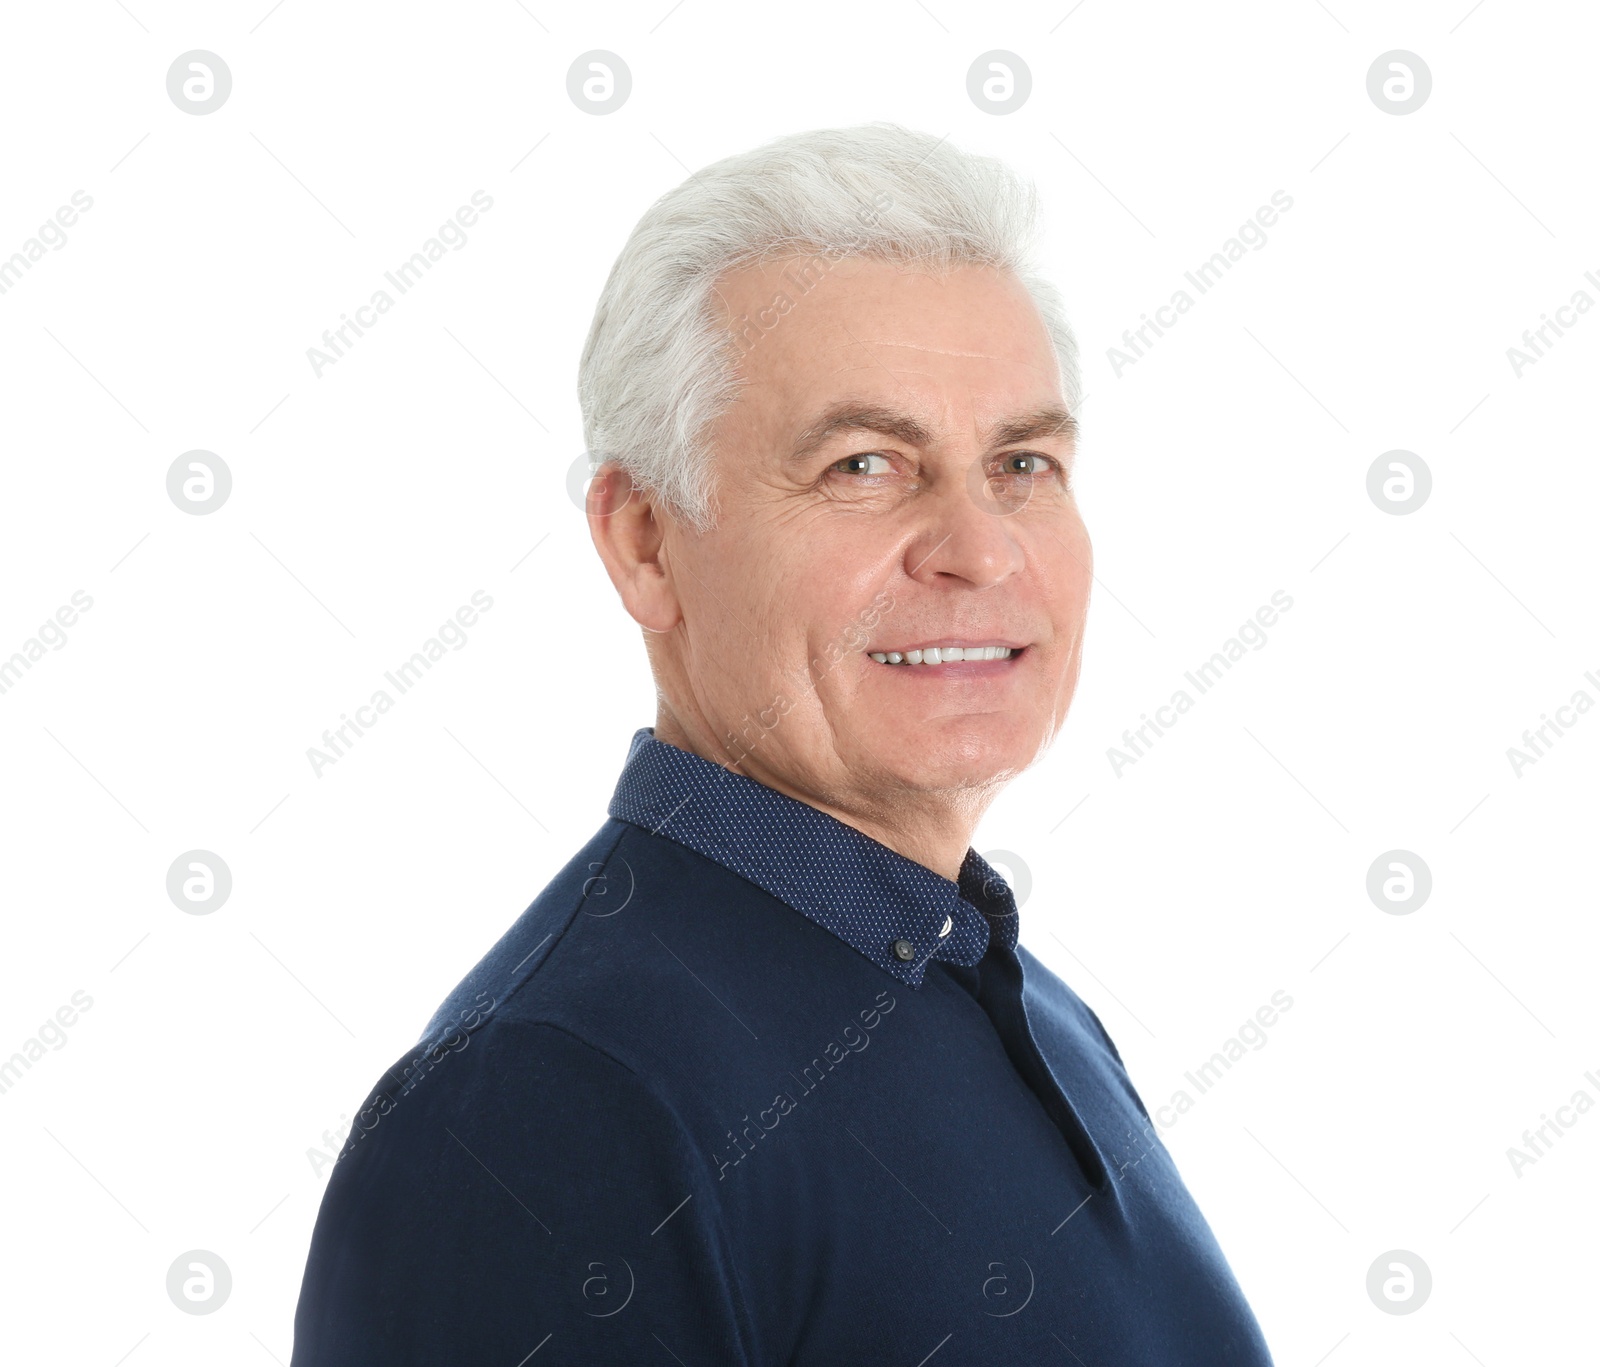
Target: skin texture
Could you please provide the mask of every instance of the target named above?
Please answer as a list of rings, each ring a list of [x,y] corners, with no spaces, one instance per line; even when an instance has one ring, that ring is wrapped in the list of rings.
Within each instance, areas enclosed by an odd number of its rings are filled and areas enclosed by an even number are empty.
[[[1003,785],[1042,755],[1065,720],[1079,672],[1093,553],[1070,486],[1074,423],[1057,420],[1026,440],[999,428],[1064,406],[1053,348],[1036,308],[1016,277],[989,267],[961,266],[943,274],[875,258],[847,257],[798,286],[800,258],[780,257],[726,275],[720,284],[743,389],[712,432],[718,525],[701,535],[608,464],[590,487],[590,533],[627,611],[643,629],[658,692],[656,736],[823,810],[947,878],[955,878],[978,821]],[[941,642],[1027,646],[1008,663],[890,666],[868,654]],[[891,432],[852,426],[829,433],[799,460],[795,451],[828,413],[853,403],[912,419]],[[736,320],[765,311],[776,325],[735,336]]]

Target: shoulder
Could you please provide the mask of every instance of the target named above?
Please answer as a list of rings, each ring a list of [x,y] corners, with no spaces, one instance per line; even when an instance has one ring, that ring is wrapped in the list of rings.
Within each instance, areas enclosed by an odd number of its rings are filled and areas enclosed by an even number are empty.
[[[661,1142],[653,1152],[662,1159],[693,1159],[673,1111],[652,1083],[600,1045],[552,1022],[484,1018],[481,1022],[429,1040],[395,1061],[368,1094],[341,1154],[340,1163],[370,1150],[384,1150],[384,1169],[396,1160],[431,1163],[468,1129],[497,1156],[514,1158],[518,1152],[538,1152],[546,1163],[565,1147],[590,1151],[600,1142],[591,1126],[601,1120],[624,1122],[636,1134],[646,1130]]]
[[[855,951],[756,885],[704,855],[642,827],[613,818],[576,854],[438,1008],[420,1042],[433,1047],[494,1022],[552,1026],[626,1067],[669,1085],[676,1079],[688,1084],[748,1034],[742,1022],[771,1001],[773,972],[849,973]]]
[[[1025,995],[1030,1024],[1049,1058],[1066,1074],[1082,1080],[1092,1077],[1112,1095],[1125,1097],[1148,1122],[1150,1116],[1114,1041],[1095,1011],[1062,979],[1032,953],[1019,945],[1018,952],[1024,966]]]
[[[745,1363],[751,1329],[737,1268],[715,1201],[686,1199],[711,1192],[709,1164],[657,1088],[602,1048],[550,1023],[491,1019],[415,1067],[403,1083],[394,1069],[368,1099],[328,1181],[312,1241],[296,1315],[296,1365],[515,1359],[553,1330],[582,1361],[634,1361],[650,1347],[639,1312],[627,1320],[608,1318],[614,1303],[631,1301],[635,1275],[647,1309],[708,1359]]]

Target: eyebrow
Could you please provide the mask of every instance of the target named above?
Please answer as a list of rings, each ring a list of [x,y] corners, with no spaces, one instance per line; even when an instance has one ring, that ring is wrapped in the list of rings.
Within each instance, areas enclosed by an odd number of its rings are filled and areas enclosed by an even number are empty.
[[[840,432],[867,431],[893,437],[911,446],[926,447],[934,444],[934,438],[927,428],[908,414],[878,404],[844,401],[831,406],[799,434],[788,460],[798,464],[813,455]],[[1000,447],[1049,436],[1062,436],[1074,440],[1078,430],[1077,421],[1066,408],[1051,404],[1019,416],[998,421],[990,429],[990,445]]]
[[[1077,419],[1065,408],[1057,405],[1047,405],[1026,415],[995,425],[992,431],[991,444],[998,447],[1051,436],[1060,436],[1074,441],[1078,433]]]

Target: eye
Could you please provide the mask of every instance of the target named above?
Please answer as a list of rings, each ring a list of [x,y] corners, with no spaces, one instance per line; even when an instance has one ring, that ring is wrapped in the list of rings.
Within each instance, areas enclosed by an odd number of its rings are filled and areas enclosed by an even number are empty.
[[[848,474],[885,474],[892,472],[892,466],[887,457],[881,453],[870,452],[850,455],[834,463],[831,469]],[[876,468],[865,468],[873,461],[882,463]]]
[[[1023,452],[1013,452],[1002,458],[1002,470],[1004,474],[1041,475],[1060,470],[1060,464],[1053,458],[1039,453]]]

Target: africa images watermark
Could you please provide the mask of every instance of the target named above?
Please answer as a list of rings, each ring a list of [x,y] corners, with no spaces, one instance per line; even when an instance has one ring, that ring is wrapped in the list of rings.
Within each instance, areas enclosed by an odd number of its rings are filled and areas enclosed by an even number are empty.
[[[861,610],[850,624],[812,659],[804,671],[794,670],[796,676],[804,675],[806,686],[814,690],[817,683],[850,654],[862,652],[869,642],[868,629],[876,626],[896,604],[892,590],[879,590],[869,605]],[[747,713],[741,719],[739,733],[730,730],[725,733],[725,745],[733,758],[726,768],[737,769],[792,708],[794,702],[787,694],[779,693],[767,707],[758,710],[754,719]]]
[[[1572,295],[1568,303],[1557,307],[1554,319],[1547,313],[1540,314],[1543,321],[1538,328],[1524,330],[1521,337],[1522,347],[1507,347],[1507,357],[1515,376],[1520,380],[1528,367],[1538,363],[1566,331],[1574,326],[1581,316],[1593,309],[1595,301],[1589,293],[1580,287]],[[1593,270],[1585,272],[1584,279],[1600,291],[1600,277]]]
[[[306,1155],[314,1174],[320,1176],[323,1167],[334,1163],[353,1147],[354,1142],[375,1130],[383,1117],[389,1114],[449,1054],[462,1052],[470,1043],[472,1032],[490,1017],[497,1003],[492,995],[484,1005],[485,993],[481,990],[476,994],[475,1005],[463,1008],[457,1013],[458,1022],[449,1033],[435,1039],[434,1043],[412,1058],[396,1074],[392,1068],[386,1077],[401,1079],[396,1089],[378,1088],[358,1114],[353,1126],[343,1127],[344,1147],[336,1157],[316,1147],[308,1148]],[[322,1138],[326,1144],[335,1132],[325,1132]]]
[[[94,600],[81,588],[71,594],[69,602],[59,607],[51,619],[45,620],[10,658],[0,659],[0,695],[10,692],[35,663],[44,658],[47,645],[53,652],[63,649],[70,640],[65,630],[77,625],[79,613],[88,612],[94,605]]]
[[[755,1150],[758,1142],[799,1105],[799,1099],[811,1093],[832,1070],[852,1053],[862,1053],[871,1043],[871,1033],[894,1008],[895,1000],[885,989],[877,993],[874,1006],[859,1011],[860,1027],[853,1020],[839,1032],[839,1040],[830,1039],[823,1048],[821,1055],[802,1067],[798,1076],[791,1071],[788,1076],[797,1083],[796,1092],[778,1091],[769,1105],[758,1112],[756,1120],[752,1122],[747,1112],[742,1118],[744,1124],[738,1135],[731,1127],[727,1132],[730,1143],[726,1147],[735,1157],[717,1156],[718,1180],[723,1180],[728,1169],[739,1164]],[[770,1124],[764,1118],[770,1114],[774,1117]]]
[[[1269,204],[1263,205],[1209,258],[1194,269],[1184,273],[1185,279],[1201,297],[1218,284],[1249,251],[1260,251],[1269,241],[1266,229],[1275,225],[1279,214],[1293,208],[1294,200],[1285,191],[1277,190],[1271,195]],[[1143,313],[1138,328],[1123,330],[1121,347],[1113,346],[1106,350],[1114,375],[1120,379],[1124,371],[1146,355],[1160,337],[1196,305],[1196,298],[1181,286],[1173,292],[1168,302],[1156,308],[1153,317]]]
[[[1269,604],[1264,604],[1197,669],[1185,672],[1184,677],[1200,696],[1209,691],[1246,653],[1246,645],[1252,651],[1260,651],[1270,641],[1265,629],[1277,624],[1279,614],[1291,610],[1295,600],[1280,588],[1272,593]],[[1172,693],[1168,703],[1157,707],[1154,714],[1141,713],[1141,726],[1122,732],[1122,747],[1108,746],[1107,757],[1117,777],[1123,777],[1123,771],[1147,755],[1154,742],[1174,726],[1178,718],[1195,706],[1196,698],[1182,687]]]
[[[446,254],[446,244],[453,251],[462,250],[469,240],[465,229],[476,224],[479,212],[487,212],[495,202],[485,191],[477,190],[470,196],[471,204],[462,206],[404,262],[395,269],[384,273],[385,280],[402,296],[417,284]],[[344,357],[362,335],[395,306],[396,298],[385,289],[378,288],[367,303],[356,307],[353,315],[341,314],[341,323],[335,328],[323,330],[321,347],[309,347],[306,354],[315,376],[320,379],[324,370]]]
[[[1295,1004],[1287,990],[1277,989],[1207,1060],[1182,1075],[1189,1086],[1176,1088],[1167,1103],[1157,1106],[1150,1118],[1163,1130],[1168,1130],[1195,1106],[1198,1097],[1213,1089],[1231,1069],[1251,1052],[1258,1052],[1270,1042],[1267,1030],[1278,1022]]]
[[[70,203],[60,206],[19,249],[0,261],[0,295],[4,295],[18,284],[26,272],[31,272],[33,264],[46,256],[46,248],[55,251],[62,249],[69,240],[65,229],[76,225],[79,214],[93,208],[94,200],[82,190],[76,190],[70,198]]]
[[[1288,992],[1280,988],[1206,1061],[1183,1075],[1188,1086],[1175,1089],[1169,1100],[1146,1114],[1146,1123],[1138,1133],[1129,1128],[1121,1141],[1108,1141],[1106,1145],[1113,1178],[1124,1178],[1158,1147],[1160,1134],[1171,1130],[1178,1120],[1194,1108],[1198,1097],[1213,1089],[1236,1063],[1247,1057],[1246,1045],[1251,1052],[1259,1052],[1268,1042],[1267,1029],[1278,1022],[1294,1003]]]
[[[65,1029],[78,1023],[81,1013],[89,1010],[95,1002],[86,991],[79,989],[72,993],[70,1000],[40,1025],[34,1035],[30,1037],[7,1059],[0,1061],[0,1094],[10,1091],[33,1065],[45,1057],[46,1046],[53,1051],[60,1051],[70,1041]]]
[[[409,691],[446,653],[446,644],[453,651],[461,651],[470,640],[465,628],[477,625],[478,617],[472,606],[463,605],[448,619],[408,659],[394,670],[385,672],[384,678],[401,696]],[[396,700],[387,690],[380,688],[373,692],[367,704],[356,707],[354,716],[342,712],[340,725],[323,732],[321,747],[309,746],[306,753],[314,774],[320,779],[325,769],[347,755],[354,742],[375,725],[377,720],[395,706]],[[479,612],[486,612],[494,606],[494,599],[482,589],[472,592],[471,602]]]
[[[803,298],[823,280],[839,261],[859,251],[858,244],[846,242],[833,245],[802,260],[792,261],[779,276],[786,288],[777,290],[768,305],[756,311],[756,315],[742,314],[729,325],[741,354],[749,354],[764,335],[774,330],[796,305],[797,298]],[[865,226],[875,226],[893,205],[893,199],[881,190],[867,203],[858,208],[856,218]]]
[[[1587,1089],[1580,1087],[1574,1091],[1567,1103],[1555,1107],[1554,1114],[1541,1113],[1541,1124],[1523,1132],[1521,1148],[1515,1145],[1508,1147],[1507,1156],[1514,1174],[1520,1179],[1524,1171],[1549,1154],[1557,1141],[1566,1137],[1566,1133],[1596,1104],[1595,1098]],[[1583,1081],[1600,1093],[1600,1075],[1592,1070],[1584,1072]]]
[[[1581,687],[1574,691],[1568,702],[1555,708],[1553,717],[1548,713],[1541,713],[1541,724],[1522,733],[1520,748],[1514,745],[1507,748],[1506,755],[1515,776],[1520,780],[1524,770],[1546,756],[1551,748],[1581,716],[1595,706],[1594,697]],[[1584,674],[1584,680],[1600,691],[1600,677],[1592,669]]]

